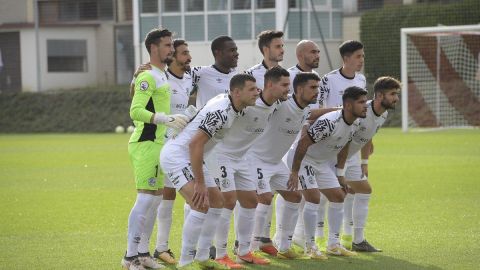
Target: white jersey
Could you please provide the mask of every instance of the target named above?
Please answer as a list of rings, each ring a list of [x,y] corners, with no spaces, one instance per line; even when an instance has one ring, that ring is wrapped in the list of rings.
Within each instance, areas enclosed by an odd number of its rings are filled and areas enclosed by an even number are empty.
[[[189,158],[189,143],[199,129],[206,133],[210,138],[204,149],[204,154],[207,154],[218,142],[222,140],[225,134],[237,117],[244,112],[238,111],[233,107],[233,104],[231,98],[228,94],[221,94],[210,100],[177,136],[169,140],[165,146],[169,151]]]
[[[262,134],[268,121],[269,116],[276,108],[281,103],[277,101],[273,105],[268,105],[263,99],[261,94],[260,96],[256,101],[255,106],[250,106],[245,109],[243,115],[236,120],[234,125],[229,130],[227,134],[225,134],[224,140],[217,145],[216,149],[217,153],[226,155],[226,156],[237,159],[243,156],[254,142],[255,139]]]
[[[263,60],[262,62],[246,70],[245,73],[250,75],[254,77],[256,80],[256,84],[257,88],[264,90],[264,76],[268,69]]]
[[[352,125],[348,125],[345,121],[343,115],[343,110],[330,112],[319,117],[308,129],[307,134],[314,143],[308,149],[305,158],[312,162],[319,163],[327,161],[335,160],[337,155],[344,146],[351,140],[353,133],[358,126],[359,119],[355,120]],[[290,149],[292,155],[297,147],[298,141]]]
[[[291,67],[286,70],[290,73],[290,79],[289,94],[293,94],[294,93],[293,82],[296,75],[301,72],[305,72],[297,65]],[[319,74],[314,70],[311,71],[311,72],[317,75]]]
[[[377,115],[373,109],[373,101],[371,100],[367,102],[368,106],[367,112],[366,114],[366,118],[359,119],[359,125],[353,134],[351,143],[350,143],[348,156],[350,157],[357,153],[369,140],[371,140],[378,130],[384,123],[387,117],[388,113],[386,110],[382,115]]]
[[[220,71],[213,65],[207,66],[197,67],[193,68],[191,72],[193,81],[193,85],[197,87],[196,107],[200,109],[212,98],[220,94],[228,94],[230,87],[230,79],[237,73],[236,69],[232,69],[229,73],[224,73]]]
[[[249,151],[252,154],[263,161],[275,164],[281,162],[282,158],[288,151],[297,136],[301,130],[303,125],[308,117],[310,113],[309,107],[303,108],[297,103],[294,96],[289,96],[288,100],[281,103],[271,116],[263,134],[256,140]]]
[[[168,81],[170,85],[171,92],[170,103],[170,114],[183,114],[188,105],[189,96],[192,89],[192,79],[189,73],[183,73],[183,77],[178,77],[174,74],[167,68],[167,73]]]
[[[366,80],[364,75],[357,72],[353,78],[349,78],[344,76],[341,72],[341,68],[332,71],[329,73],[323,76],[320,85],[319,97],[319,101],[320,107],[330,108],[333,107],[339,107],[343,105],[342,97],[345,89],[352,86],[356,86],[366,90]]]

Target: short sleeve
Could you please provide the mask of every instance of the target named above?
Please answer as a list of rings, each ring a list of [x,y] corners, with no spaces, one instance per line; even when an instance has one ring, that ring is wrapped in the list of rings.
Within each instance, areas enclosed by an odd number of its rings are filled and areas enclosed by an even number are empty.
[[[226,112],[222,110],[214,110],[216,111],[207,112],[205,117],[201,122],[199,128],[200,129],[204,131],[210,138],[214,136],[219,130],[221,130],[227,121],[228,118]]]

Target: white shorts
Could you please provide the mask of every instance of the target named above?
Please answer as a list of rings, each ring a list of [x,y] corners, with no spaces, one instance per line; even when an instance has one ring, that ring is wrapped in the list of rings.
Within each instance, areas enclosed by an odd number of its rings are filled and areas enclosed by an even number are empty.
[[[309,189],[324,189],[339,188],[340,186],[336,174],[335,163],[336,165],[336,160],[320,162],[311,161],[308,157],[304,157],[302,161],[298,175],[299,177],[299,188],[304,190]],[[290,169],[292,165],[294,153],[290,150],[286,158],[287,164]]]
[[[290,175],[290,171],[283,161],[281,161],[278,163],[269,163],[262,160],[256,156],[248,153],[246,157],[252,165],[250,170],[251,174],[250,179],[255,179],[257,187],[256,188],[257,194],[261,194],[278,190],[287,190],[287,183]]]
[[[180,153],[172,148],[163,148],[160,157],[160,164],[166,176],[165,186],[174,187],[178,191],[186,184],[194,179],[193,173],[190,162],[189,157]],[[217,187],[215,181],[208,171],[207,167],[203,164],[204,181],[207,188],[213,187]]]
[[[251,164],[245,157],[238,159],[233,158],[217,152],[217,167],[219,174],[219,185],[221,192],[227,192],[236,190],[249,191],[256,191],[256,179],[249,179],[253,173],[250,172],[251,168]]]
[[[368,180],[366,176],[364,175],[363,175],[361,167],[360,154],[358,153],[352,156],[348,159],[347,160],[345,166],[346,169],[345,174],[345,179],[349,181],[363,181]]]
[[[303,190],[316,188],[320,189],[324,189],[339,188],[340,186],[336,175],[335,162],[325,162],[319,163],[313,162],[308,159],[304,159],[301,164],[301,167],[299,171],[299,179],[300,185]]]

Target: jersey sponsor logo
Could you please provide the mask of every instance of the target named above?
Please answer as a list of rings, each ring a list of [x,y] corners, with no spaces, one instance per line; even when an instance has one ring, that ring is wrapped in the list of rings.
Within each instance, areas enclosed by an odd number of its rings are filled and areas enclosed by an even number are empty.
[[[149,177],[148,182],[149,186],[154,187],[156,185],[157,179],[154,177],[150,178]]]
[[[216,81],[218,83],[222,83],[222,79],[221,78],[217,78]]]
[[[150,84],[146,81],[142,81],[140,84],[140,89],[144,91],[148,89],[149,85]]]
[[[278,131],[284,134],[291,135],[296,135],[300,132],[299,131],[298,129],[293,129],[283,128],[281,127],[277,130],[280,130]]]
[[[261,128],[249,126],[247,128],[246,126],[246,131],[249,131],[247,132],[258,134],[263,133],[264,129],[264,128],[259,127]]]

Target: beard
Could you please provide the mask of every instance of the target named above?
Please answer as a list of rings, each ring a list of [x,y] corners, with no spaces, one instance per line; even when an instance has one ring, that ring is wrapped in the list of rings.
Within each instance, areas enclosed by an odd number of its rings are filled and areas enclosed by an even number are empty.
[[[395,108],[395,103],[388,103],[384,98],[381,102],[381,106],[387,110],[391,109],[392,110],[396,109]]]

